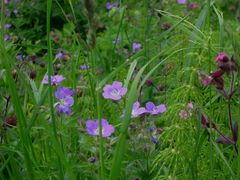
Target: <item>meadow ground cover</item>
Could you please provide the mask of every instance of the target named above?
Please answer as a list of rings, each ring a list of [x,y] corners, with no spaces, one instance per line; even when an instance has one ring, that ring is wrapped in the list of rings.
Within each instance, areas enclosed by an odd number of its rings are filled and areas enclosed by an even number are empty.
[[[116,180],[205,179],[240,179],[240,165],[238,124],[240,119],[240,81],[239,77],[240,51],[240,2],[236,0],[138,0],[118,1],[68,0],[2,0],[1,4],[0,57],[0,179],[85,179]]]

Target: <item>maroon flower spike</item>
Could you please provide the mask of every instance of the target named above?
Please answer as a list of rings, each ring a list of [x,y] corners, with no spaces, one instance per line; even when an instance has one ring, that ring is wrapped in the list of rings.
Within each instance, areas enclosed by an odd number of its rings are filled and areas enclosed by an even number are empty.
[[[217,69],[219,70],[213,72],[212,74],[211,72],[211,77],[213,78],[217,78],[221,77],[224,73],[225,72],[221,69]]]
[[[216,87],[218,90],[223,90],[224,88],[224,81],[222,77],[217,78],[213,79],[212,83],[213,81],[213,85],[214,83]]]

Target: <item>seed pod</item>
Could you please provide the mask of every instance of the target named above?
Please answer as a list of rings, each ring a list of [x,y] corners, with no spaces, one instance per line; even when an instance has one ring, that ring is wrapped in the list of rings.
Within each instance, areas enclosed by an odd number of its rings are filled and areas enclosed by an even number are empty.
[[[149,79],[147,80],[146,80],[145,84],[150,87],[151,86],[153,85],[153,80]]]
[[[17,122],[16,116],[14,115],[7,117],[4,122],[4,126],[12,128],[12,127],[16,126]]]
[[[35,78],[36,80],[37,73],[36,75],[36,70],[32,69],[30,69],[29,73],[29,77],[34,80]]]
[[[15,81],[17,79],[18,75],[17,76],[17,71],[18,70],[14,69],[12,71],[12,76],[14,79]]]
[[[41,68],[45,68],[45,63],[44,62],[40,62],[39,64]]]

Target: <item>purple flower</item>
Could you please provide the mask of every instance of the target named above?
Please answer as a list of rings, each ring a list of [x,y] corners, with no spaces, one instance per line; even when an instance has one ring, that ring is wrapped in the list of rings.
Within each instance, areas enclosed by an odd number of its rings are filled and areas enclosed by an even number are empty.
[[[153,143],[156,144],[158,140],[158,139],[157,135],[153,135],[152,140]]]
[[[104,89],[103,87],[103,92],[102,94],[105,99],[120,100],[127,92],[127,88],[123,87],[122,88],[122,83],[117,81],[114,81],[112,85],[105,85]]]
[[[4,40],[5,42],[9,40],[9,35],[5,34],[7,35],[4,35]]]
[[[190,102],[187,104],[188,110],[187,111],[182,109],[182,110],[179,111],[179,117],[185,119],[183,120],[187,120],[188,114],[191,118],[193,109],[193,104],[194,103]]]
[[[110,3],[112,2],[107,2],[106,4],[106,8],[107,10],[111,10],[113,7],[117,7],[118,6],[118,2]]]
[[[216,57],[215,61],[218,62],[224,61],[223,60],[226,55],[227,56],[224,52],[222,52]]]
[[[180,110],[179,112],[179,116],[180,118],[184,118],[185,121],[187,118],[187,111],[183,110]]]
[[[58,52],[55,56],[56,59],[61,60],[62,60],[64,54],[61,50],[60,52]]]
[[[14,9],[13,12],[15,15],[18,14],[18,10],[16,9]]]
[[[142,45],[139,43],[136,42],[132,44],[132,53],[136,53],[136,52],[140,51]]]
[[[67,96],[72,96],[75,92],[75,90],[70,90],[67,88],[60,86],[59,86],[57,91],[55,91],[55,97],[58,99],[62,99]]]
[[[99,121],[97,120],[87,120],[86,125],[86,130],[89,135],[95,136],[99,136]],[[111,134],[115,131],[114,127],[110,124],[108,122],[106,119],[102,119],[102,135],[103,137],[107,137],[111,136]]]
[[[16,57],[16,59],[21,60],[23,60],[23,54],[19,53],[21,54],[17,54]]]
[[[74,100],[72,96],[65,96],[64,98],[60,99],[58,107],[58,112],[61,113],[70,114],[71,112],[71,106],[73,106],[74,102]]]
[[[68,88],[62,87],[58,87],[58,89],[59,90],[55,91],[55,97],[59,100],[58,105],[58,112],[61,113],[70,114],[71,112],[71,107],[73,106],[74,102],[74,100],[72,96],[75,92],[74,90],[69,90]]]
[[[138,101],[134,103],[133,106],[131,116],[133,118],[139,117],[140,116],[146,112],[146,109],[144,107],[140,107],[140,103]]]
[[[53,85],[57,85],[61,83],[65,78],[61,75],[54,75],[56,76],[51,76],[51,84]],[[45,75],[43,80],[42,83],[44,84],[48,84],[48,75]]]
[[[117,44],[121,42],[122,41],[118,38],[112,41],[114,44]]]
[[[187,2],[187,0],[177,0],[177,3],[180,4],[186,4]]]
[[[10,24],[5,24],[5,28],[7,29],[11,28],[12,25]]]
[[[4,0],[4,4],[7,5],[9,1],[10,0]]]
[[[81,70],[86,70],[90,68],[90,65],[88,63],[87,65],[83,64],[81,65],[80,66]]]
[[[153,105],[155,104],[151,102],[147,102],[149,103],[146,103],[146,111],[151,114],[154,115],[156,115],[162,113],[166,111],[166,106],[163,104],[161,104],[157,106]]]

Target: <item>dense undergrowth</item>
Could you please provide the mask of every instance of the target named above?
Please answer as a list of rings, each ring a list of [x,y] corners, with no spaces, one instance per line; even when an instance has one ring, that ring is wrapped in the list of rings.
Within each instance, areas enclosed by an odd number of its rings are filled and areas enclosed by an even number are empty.
[[[86,0],[49,0],[45,1],[15,0],[4,0],[1,4],[0,92],[0,179],[7,179],[128,179],[132,180],[167,179],[240,179],[240,165],[238,124],[240,115],[239,86],[240,32],[240,3],[236,0],[194,0],[166,0],[138,1],[134,0],[113,2]]]

